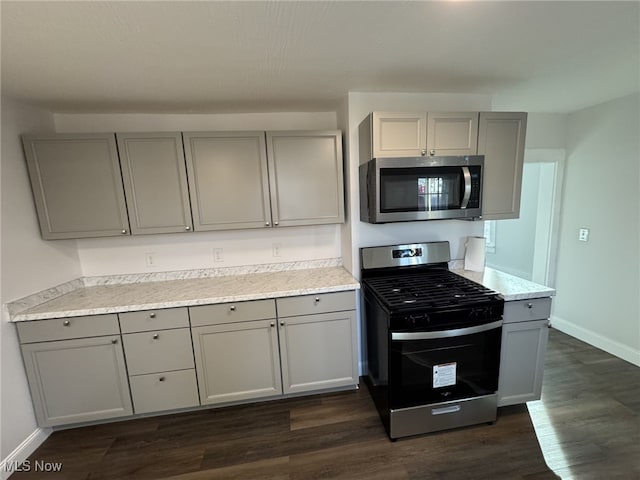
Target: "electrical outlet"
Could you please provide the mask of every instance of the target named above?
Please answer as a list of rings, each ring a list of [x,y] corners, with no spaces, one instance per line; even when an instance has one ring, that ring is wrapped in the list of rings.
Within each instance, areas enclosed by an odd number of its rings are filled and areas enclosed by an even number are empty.
[[[152,267],[157,267],[156,254],[152,252],[146,252],[145,255],[146,266],[149,267],[154,268]]]
[[[214,262],[223,262],[224,260],[223,248],[214,248],[213,251]]]
[[[580,228],[579,231],[579,235],[578,237],[579,241],[586,242],[588,241],[589,235],[589,229],[587,228]]]
[[[272,252],[274,257],[279,257],[281,256],[281,252],[282,244],[280,243],[273,243],[272,246]]]

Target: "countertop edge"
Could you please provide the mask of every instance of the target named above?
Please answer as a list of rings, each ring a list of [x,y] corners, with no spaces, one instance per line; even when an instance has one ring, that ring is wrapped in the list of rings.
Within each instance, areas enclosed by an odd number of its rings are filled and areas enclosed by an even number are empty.
[[[501,271],[486,267],[484,271],[480,272],[457,269],[451,270],[456,274],[480,284],[499,293],[505,301],[514,301],[556,296],[556,290],[536,283]]]
[[[296,296],[359,290],[361,285],[357,282],[347,284],[335,285],[327,287],[306,288],[291,290],[284,290],[265,293],[201,298],[190,300],[161,302],[132,305],[121,305],[113,307],[105,307],[90,309],[77,309],[61,311],[55,311],[27,314],[17,314],[11,317],[9,321],[15,323],[38,320],[46,320],[58,318],[74,317],[109,314],[170,308],[191,307],[243,301],[274,299]]]

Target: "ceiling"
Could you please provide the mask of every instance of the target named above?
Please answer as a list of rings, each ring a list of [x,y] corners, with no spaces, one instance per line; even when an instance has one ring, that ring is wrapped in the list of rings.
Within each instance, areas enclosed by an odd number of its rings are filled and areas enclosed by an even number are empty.
[[[325,111],[335,109],[350,91],[479,93],[493,96],[494,108],[546,112],[568,112],[640,90],[640,2],[586,1],[474,2],[452,1],[262,1],[258,2],[186,1],[38,2],[1,0],[1,84],[3,94],[58,112],[198,112]]]

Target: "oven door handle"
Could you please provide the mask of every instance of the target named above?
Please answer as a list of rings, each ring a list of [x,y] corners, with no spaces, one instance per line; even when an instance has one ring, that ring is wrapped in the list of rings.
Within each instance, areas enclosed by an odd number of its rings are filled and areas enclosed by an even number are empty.
[[[416,340],[425,340],[443,338],[455,337],[479,333],[501,327],[504,321],[501,320],[490,323],[471,327],[457,329],[423,332],[391,332],[391,340],[405,341]]]
[[[464,166],[462,169],[465,187],[464,188],[464,192],[460,207],[462,209],[466,209],[468,205],[470,199],[472,187],[471,180],[471,176],[470,171],[468,167]]]

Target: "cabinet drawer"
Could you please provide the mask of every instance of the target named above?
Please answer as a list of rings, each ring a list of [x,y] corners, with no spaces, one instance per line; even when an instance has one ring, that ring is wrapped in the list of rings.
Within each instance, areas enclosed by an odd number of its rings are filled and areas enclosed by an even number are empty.
[[[551,303],[551,297],[546,297],[544,298],[539,298],[505,302],[504,307],[504,323],[508,323],[525,321],[546,319],[550,317]]]
[[[202,326],[265,319],[276,318],[275,301],[271,300],[261,300],[201,306],[189,308],[190,317],[192,326]]]
[[[153,374],[134,376],[129,379],[135,414],[191,407],[200,405],[194,369]]]
[[[123,341],[129,376],[161,372],[172,370],[180,370],[194,368],[194,363],[190,329],[183,328],[172,330],[164,330],[156,332],[147,332],[127,334],[123,335]]]
[[[122,333],[141,332],[185,327],[189,326],[188,308],[174,308],[172,309],[166,309],[130,312],[123,313],[119,314],[120,322]]]
[[[44,341],[60,340],[109,335],[119,335],[120,331],[116,314],[109,314],[105,315],[97,315],[21,322],[17,323],[17,327],[20,340],[20,343],[30,343]]]
[[[356,299],[354,291],[343,291],[345,292],[327,293],[292,297],[277,299],[278,317],[284,317],[323,313],[338,311],[355,310],[356,306]]]

